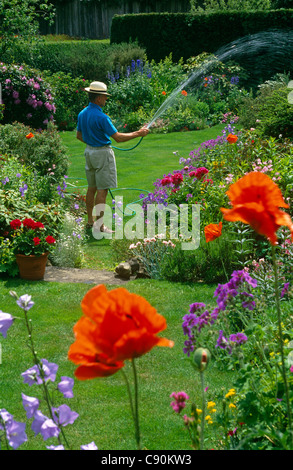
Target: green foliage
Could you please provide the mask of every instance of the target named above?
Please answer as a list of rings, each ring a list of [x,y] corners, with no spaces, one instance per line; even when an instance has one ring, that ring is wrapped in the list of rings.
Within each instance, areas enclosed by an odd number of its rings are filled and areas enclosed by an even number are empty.
[[[292,10],[247,11],[241,10],[237,7],[237,11],[222,11],[190,14],[186,13],[170,13],[130,14],[113,17],[111,28],[111,43],[129,42],[130,38],[135,39],[145,48],[148,59],[159,61],[172,52],[174,62],[182,58],[186,60],[203,52],[214,53],[220,48],[241,37],[263,31],[270,30],[273,23],[280,29],[292,28]],[[287,59],[287,63],[283,62],[280,66],[279,72],[290,66]],[[271,68],[271,63],[266,65]]]
[[[86,106],[88,105],[88,95],[83,89],[90,84],[84,79],[79,77],[73,78],[71,74],[66,74],[63,72],[53,73],[53,74],[48,71],[44,71],[42,74],[49,83],[52,88],[54,94],[56,110],[54,117],[55,123],[59,130],[74,130],[76,127],[78,113]]]
[[[32,2],[28,0],[1,0],[0,5],[0,54],[3,61],[4,55],[9,53],[13,59],[13,50],[16,45],[21,45],[23,41],[28,43],[31,45],[38,37],[39,24],[38,21],[40,17],[43,19],[51,21],[54,15],[53,5],[46,0],[42,0],[41,2]]]
[[[123,66],[130,63],[131,59],[142,59],[145,53],[145,49],[136,43],[109,44],[109,41],[87,40],[72,40],[70,41],[46,41],[39,44],[37,48],[32,49],[30,44],[24,43],[19,46],[15,46],[13,53],[13,59],[15,63],[29,65],[42,71],[46,70],[54,74],[61,72],[65,74],[70,74],[75,78],[79,78],[91,81],[105,81],[107,77],[107,72],[112,69],[119,63]],[[8,63],[12,61],[12,56],[8,54],[3,57]]]
[[[223,11],[227,10],[231,11],[244,10],[248,11],[251,10],[255,11],[262,10],[267,10],[271,9],[271,0],[205,0],[203,3],[196,0],[190,0],[191,8],[192,13],[196,12],[207,11]]]
[[[33,137],[27,139],[32,129],[20,123],[13,123],[15,124],[0,125],[0,148],[2,152],[10,153],[17,157],[25,164],[38,173],[42,178],[42,185],[47,181],[46,187],[48,192],[51,184],[57,186],[63,179],[67,172],[69,163],[65,148],[63,144],[56,128],[53,124],[50,124],[47,129],[41,132],[37,132],[33,131]],[[42,199],[50,200],[51,195],[44,192]]]

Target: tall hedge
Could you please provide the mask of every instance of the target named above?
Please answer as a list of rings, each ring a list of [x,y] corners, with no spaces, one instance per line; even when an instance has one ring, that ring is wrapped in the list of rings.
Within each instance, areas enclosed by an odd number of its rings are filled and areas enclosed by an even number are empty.
[[[190,57],[205,52],[214,53],[221,47],[239,38],[262,31],[276,29],[292,29],[293,21],[293,9],[287,10],[283,9],[270,11],[224,11],[209,13],[161,13],[118,15],[113,17],[111,29],[111,43],[129,42],[137,39],[140,45],[146,49],[148,59],[160,60],[172,53],[173,59],[178,61],[181,57],[185,60]]]

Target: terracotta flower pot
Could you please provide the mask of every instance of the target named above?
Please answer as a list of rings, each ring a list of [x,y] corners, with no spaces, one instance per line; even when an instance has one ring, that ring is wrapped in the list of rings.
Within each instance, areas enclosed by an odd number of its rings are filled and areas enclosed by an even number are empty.
[[[40,280],[44,278],[45,271],[48,255],[50,253],[45,253],[39,256],[16,254],[16,261],[19,269],[20,277],[27,280]]]

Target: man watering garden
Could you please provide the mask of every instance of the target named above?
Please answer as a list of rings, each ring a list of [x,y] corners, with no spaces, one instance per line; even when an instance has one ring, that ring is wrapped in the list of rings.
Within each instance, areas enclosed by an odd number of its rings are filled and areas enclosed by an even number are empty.
[[[138,137],[143,137],[147,135],[149,131],[148,127],[143,127],[137,131],[129,133],[119,133],[111,120],[102,110],[105,105],[109,95],[106,84],[96,81],[90,84],[85,90],[88,94],[89,100],[89,105],[79,113],[77,127],[77,138],[86,144],[85,154],[85,168],[88,187],[86,197],[86,206],[88,219],[87,228],[92,227],[94,222],[93,213],[94,206],[101,204],[105,204],[107,195],[109,188],[117,188],[117,174],[115,157],[110,138],[113,138],[117,143],[125,142]],[[111,229],[105,226],[102,222],[103,212],[96,216],[100,223],[100,232],[112,233]]]

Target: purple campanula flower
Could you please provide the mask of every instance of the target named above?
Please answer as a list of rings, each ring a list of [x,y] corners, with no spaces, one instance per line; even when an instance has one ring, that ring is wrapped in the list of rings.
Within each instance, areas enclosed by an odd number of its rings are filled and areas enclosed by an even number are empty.
[[[42,369],[44,374],[44,377],[46,381],[50,381],[54,382],[56,378],[56,374],[58,369],[58,365],[54,363],[48,363],[50,362],[46,359],[42,359],[41,361],[42,365]]]
[[[27,294],[20,296],[18,300],[17,301],[17,305],[18,303],[19,307],[26,311],[30,309],[34,304],[33,300],[32,302],[31,300],[31,296]]]
[[[55,445],[57,446],[52,445],[51,446],[47,446],[45,447],[49,450],[65,450],[63,445]]]
[[[0,419],[1,417],[0,424],[0,430],[4,430],[4,426],[6,426],[10,424],[13,420],[13,416],[5,409],[1,409],[0,412]],[[4,425],[3,427],[1,424],[1,420],[3,421]]]
[[[39,381],[39,370],[37,366],[36,365],[28,369],[23,373],[21,375],[23,378],[23,382],[28,384],[30,386],[34,385],[36,383],[38,384],[43,382]]]
[[[19,422],[13,421],[6,426],[6,436],[9,444],[13,449],[17,449],[20,445],[27,441],[27,436],[25,432],[25,428],[27,424]]]
[[[58,437],[60,430],[57,425],[56,425],[52,419],[46,419],[43,423],[40,428],[40,432],[44,440],[46,440],[52,437]]]
[[[60,426],[66,426],[69,424],[73,424],[75,420],[79,417],[79,414],[71,410],[69,406],[65,404],[64,404],[57,408],[52,408],[55,423]]]
[[[34,415],[34,419],[32,423],[31,428],[35,434],[36,435],[40,433],[41,431],[41,427],[46,420],[48,420],[48,418],[39,410],[37,410]]]
[[[73,397],[73,393],[72,389],[74,384],[74,380],[72,378],[68,377],[62,376],[60,381],[57,387],[60,392],[62,393],[65,398],[71,398]]]
[[[93,440],[91,443],[85,445],[81,445],[80,448],[82,450],[98,450],[98,448],[94,442]]]
[[[6,313],[5,313],[0,310],[0,334],[1,332],[3,336],[5,339],[7,335],[7,331],[13,323],[14,319],[10,314]]]
[[[33,417],[39,406],[39,401],[37,398],[28,396],[22,393],[22,396],[23,406],[26,412],[27,418],[29,419]]]

